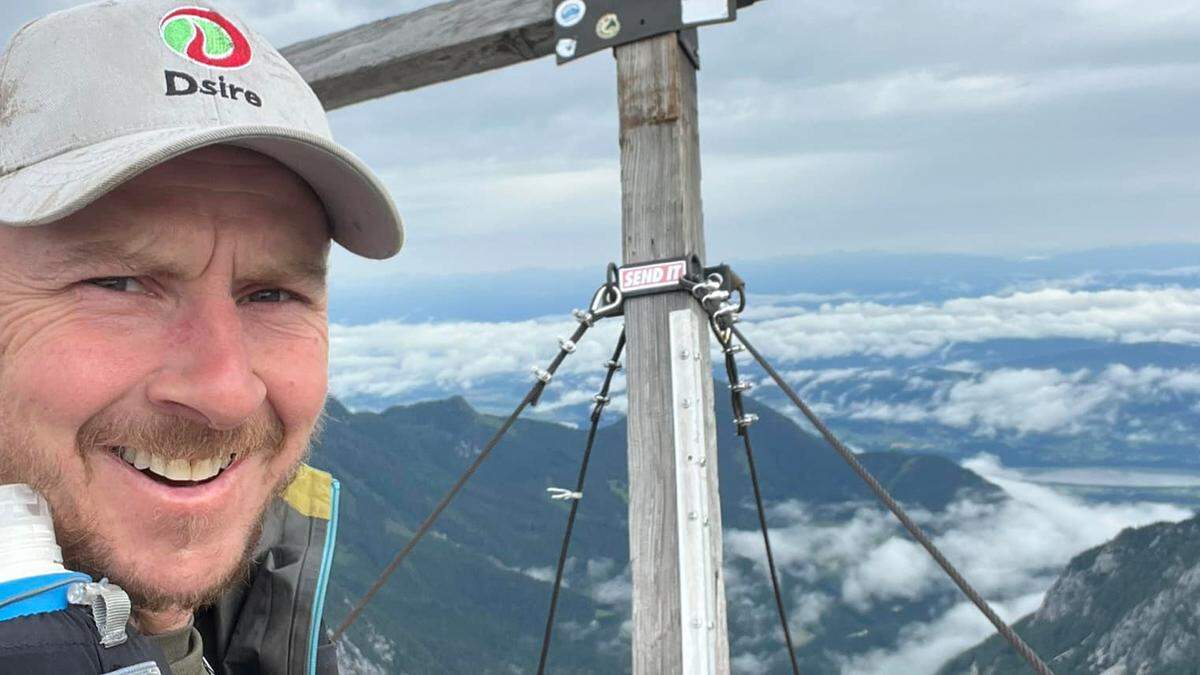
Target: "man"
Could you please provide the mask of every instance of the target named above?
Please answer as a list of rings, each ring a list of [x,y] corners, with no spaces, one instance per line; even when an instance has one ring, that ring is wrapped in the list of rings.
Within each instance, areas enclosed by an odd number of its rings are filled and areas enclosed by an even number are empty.
[[[109,579],[130,593],[137,629],[156,638],[176,675],[204,673],[203,654],[216,672],[335,673],[333,648],[321,633],[321,614],[336,525],[337,482],[301,464],[320,419],[327,388],[326,264],[330,239],[363,257],[387,258],[403,243],[401,223],[384,188],[358,159],[331,141],[323,109],[303,80],[273,48],[229,12],[174,0],[109,0],[49,15],[20,29],[0,61],[0,483],[28,482],[49,500],[67,567]]]

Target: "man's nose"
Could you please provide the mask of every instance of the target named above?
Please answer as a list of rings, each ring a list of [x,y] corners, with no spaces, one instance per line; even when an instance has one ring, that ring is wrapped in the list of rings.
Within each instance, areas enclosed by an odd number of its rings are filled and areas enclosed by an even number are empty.
[[[253,369],[237,305],[232,298],[215,298],[190,303],[168,329],[170,337],[163,368],[152,377],[147,388],[147,394],[152,404],[171,414],[187,417],[216,429],[232,429],[242,424],[262,406],[266,395],[266,386]]]

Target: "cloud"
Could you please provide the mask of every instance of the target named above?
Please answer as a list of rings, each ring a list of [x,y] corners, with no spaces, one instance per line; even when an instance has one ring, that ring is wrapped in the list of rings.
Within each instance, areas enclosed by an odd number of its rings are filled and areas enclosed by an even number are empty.
[[[544,319],[513,322],[431,322],[411,323],[391,321],[359,326],[331,325],[331,361],[334,365],[330,382],[331,392],[344,397],[364,396],[398,398],[415,393],[468,392],[494,378],[512,379],[514,384],[533,381],[532,366],[544,367],[559,350],[557,338],[569,335],[577,324],[558,320]],[[584,375],[602,372],[601,365],[608,357],[619,330],[618,324],[602,323],[578,345],[576,353],[566,360],[560,372]],[[591,394],[570,393],[564,404],[590,400]],[[559,388],[552,384],[552,391],[558,396]]]
[[[548,566],[541,567],[531,567],[521,570],[521,573],[537,581],[549,583],[554,582],[556,568]],[[568,586],[564,579],[564,586]]]
[[[963,297],[940,303],[886,305],[870,302],[828,303],[813,311],[799,309],[777,318],[760,318],[753,308],[746,313],[750,323],[743,330],[767,355],[781,362],[858,355],[913,358],[928,355],[950,344],[1005,339],[1075,338],[1099,341],[1129,343],[1159,341],[1193,345],[1200,344],[1200,290],[1178,288],[1085,290],[1046,289],[1001,296]]]
[[[758,81],[744,85],[743,96],[714,102],[708,107],[726,123],[783,119],[819,121],[906,116],[933,117],[1031,107],[1068,99],[1148,89],[1166,89],[1188,92],[1195,90],[1200,64],[1165,63],[1148,65],[1092,66],[1043,71],[970,71],[948,66],[907,69],[867,78],[821,83],[806,87],[781,87],[776,83]]]
[[[932,416],[939,422],[956,428],[972,428],[985,435],[994,434],[997,429],[1011,429],[1019,433],[1040,432],[1076,432],[1082,419],[1119,393],[1106,382],[1087,383],[1087,371],[1064,373],[1051,369],[1003,369],[982,375],[979,379],[954,383],[934,411]]]
[[[1031,482],[1055,485],[1101,486],[1117,486],[1150,488],[1181,487],[1189,488],[1200,487],[1200,474],[1175,469],[1165,470],[1141,470],[1098,468],[1080,468],[1028,469],[1015,470],[1023,479]]]
[[[1122,435],[1128,443],[1152,444],[1165,433],[1186,433],[1186,419],[1163,426],[1145,404],[1162,403],[1172,410],[1200,405],[1200,369],[1113,364],[1068,370],[1029,367],[993,368],[961,359],[942,367],[935,360],[949,357],[949,347],[976,343],[982,353],[989,341],[1008,339],[1039,340],[1069,338],[1120,344],[1155,341],[1200,345],[1200,289],[1146,288],[1083,291],[1051,288],[1009,294],[957,298],[938,303],[884,304],[856,301],[810,307],[791,305],[757,305],[742,329],[822,415],[864,422],[937,425],[979,436],[1046,434],[1073,436],[1106,430]],[[548,317],[517,321],[391,321],[331,327],[331,392],[353,406],[375,407],[461,393],[487,411],[507,409],[532,382],[531,367],[543,367],[559,349],[557,339],[575,329],[574,321]],[[586,337],[562,367],[535,413],[543,418],[568,419],[588,407],[601,382],[602,368],[619,330],[619,323],[603,321]],[[610,413],[627,412],[624,377],[614,380]],[[762,387],[766,401],[776,400],[772,382],[751,368],[746,377]],[[932,365],[878,364],[879,359],[923,359]],[[832,358],[840,360],[828,368],[812,367]]]
[[[995,629],[972,604],[964,602],[955,605],[931,622],[915,624],[901,631],[896,650],[872,650],[864,654],[842,659],[842,675],[876,675],[880,673],[903,673],[914,675],[934,673],[950,657],[974,645]],[[1033,593],[1006,602],[993,604],[993,609],[1008,623],[1038,608],[1044,593]]]
[[[842,600],[864,612],[877,602],[895,599],[915,600],[925,594],[936,577],[936,570],[919,545],[907,539],[890,538],[869,551],[863,559],[849,570],[842,585],[841,596]]]
[[[1130,403],[1147,404],[1200,395],[1200,371],[1150,366],[1134,369],[1120,363],[1095,370],[1081,369],[1070,373],[1053,369],[1007,368],[963,374],[966,378],[933,384],[925,380],[909,390],[930,389],[928,396],[921,400],[900,402],[873,400],[869,391],[854,400],[826,407],[827,414],[855,419],[900,423],[934,422],[957,429],[966,429],[977,435],[990,436],[1003,432],[1073,435],[1096,429],[1110,429],[1122,414],[1123,406]],[[1148,430],[1136,437],[1148,441],[1156,438]],[[840,379],[843,369],[835,369],[831,382]],[[1138,424],[1137,418],[1126,415],[1133,426]],[[806,383],[818,378],[796,378]]]
[[[1010,499],[998,504],[960,501],[939,514],[916,510],[909,513],[930,533],[944,554],[1008,621],[1035,609],[1059,570],[1075,555],[1112,538],[1124,528],[1160,521],[1180,521],[1192,515],[1187,509],[1159,503],[1088,503],[1027,480],[1021,473],[1004,467],[995,457],[980,454],[963,465],[1001,487]],[[819,617],[837,602],[864,612],[886,607],[889,603],[931,597],[961,597],[921,547],[910,541],[887,512],[863,507],[843,522],[831,522],[808,505],[790,500],[769,510],[776,561],[792,598],[793,623],[802,628],[813,615]],[[846,673],[882,672],[929,673],[949,657],[987,637],[993,628],[971,605],[957,604],[929,620],[906,627],[893,647],[843,657]],[[741,574],[726,575],[734,600],[747,591],[741,586],[760,583],[765,571],[761,540],[757,531],[726,530],[726,559],[752,561],[759,579],[747,579]],[[838,596],[817,601],[815,607],[806,607],[798,600],[822,585],[837,581]],[[777,657],[773,643],[759,642],[741,646],[761,661]],[[769,630],[769,615],[763,615],[763,630]]]

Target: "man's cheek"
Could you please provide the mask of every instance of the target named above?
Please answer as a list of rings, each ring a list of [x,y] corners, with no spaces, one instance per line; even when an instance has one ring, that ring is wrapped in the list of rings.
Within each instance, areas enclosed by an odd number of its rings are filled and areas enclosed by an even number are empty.
[[[128,394],[142,380],[154,351],[112,335],[100,340],[64,338],[50,343],[42,349],[17,363],[7,372],[4,383],[6,395],[12,396],[51,427],[68,427],[72,433],[88,419]]]
[[[322,339],[304,339],[276,345],[270,349],[260,349],[253,360],[255,369],[266,385],[269,402],[287,430],[292,431],[311,428],[323,410],[328,389],[327,342]]]

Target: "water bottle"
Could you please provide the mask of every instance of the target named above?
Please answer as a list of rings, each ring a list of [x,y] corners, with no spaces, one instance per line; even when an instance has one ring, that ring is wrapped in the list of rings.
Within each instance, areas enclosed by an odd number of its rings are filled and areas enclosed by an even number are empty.
[[[80,674],[161,675],[171,673],[157,646],[125,625],[131,609],[127,594],[104,578],[97,583],[88,575],[66,569],[55,536],[50,508],[45,499],[26,484],[0,485],[0,673],[19,673],[23,675]]]
[[[93,580],[87,575],[68,571],[63,567],[61,550],[56,541],[50,510],[44,498],[27,485],[21,484],[0,485],[0,605],[0,621],[38,613],[65,610],[69,605],[67,596],[69,584],[76,582],[87,583]]]

